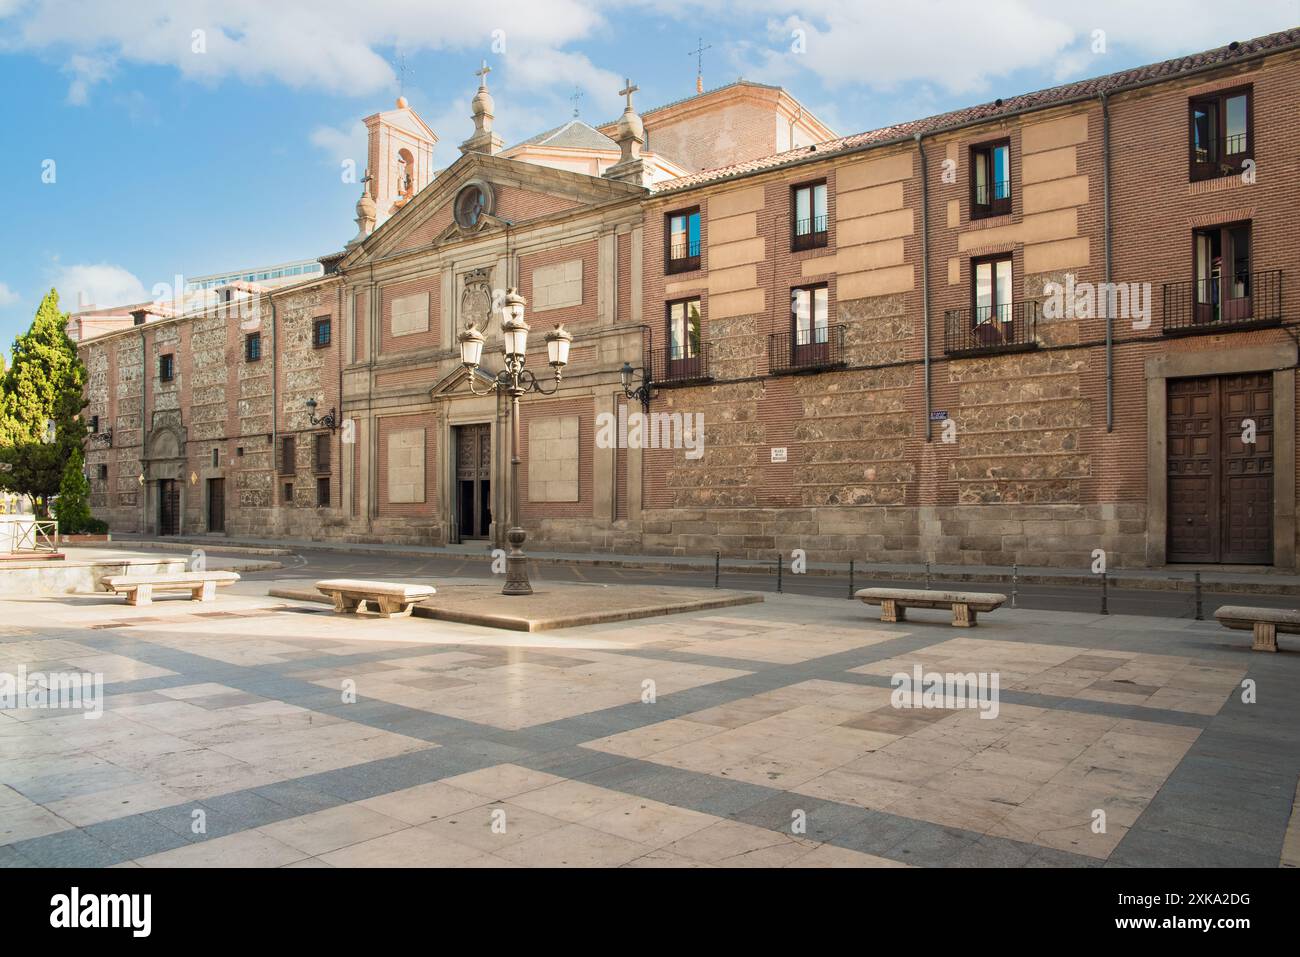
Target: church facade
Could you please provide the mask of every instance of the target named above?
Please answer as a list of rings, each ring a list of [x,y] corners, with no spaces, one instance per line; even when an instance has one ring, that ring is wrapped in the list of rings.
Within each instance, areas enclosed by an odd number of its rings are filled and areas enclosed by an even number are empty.
[[[470,323],[485,334],[484,369],[499,369],[501,291],[518,288],[532,332],[528,368],[549,379],[542,334],[560,321],[575,338],[557,394],[523,400],[519,501],[531,548],[766,557],[802,547],[810,560],[1086,565],[1101,547],[1112,567],[1194,562],[1296,567],[1296,386],[1300,212],[1295,162],[1300,146],[1300,31],[1289,31],[1134,70],[839,139],[782,89],[742,82],[638,115],[629,83],[623,117],[596,128],[573,122],[506,150],[495,132],[485,70],[461,158],[435,175],[430,163],[436,136],[405,103],[368,119],[370,156],[355,238],[316,278],[274,290],[236,283],[196,310],[137,309],[133,323],[82,338],[92,432],[87,454],[94,512],[118,531],[440,544],[503,541],[509,450],[505,403],[471,394],[457,336]]]

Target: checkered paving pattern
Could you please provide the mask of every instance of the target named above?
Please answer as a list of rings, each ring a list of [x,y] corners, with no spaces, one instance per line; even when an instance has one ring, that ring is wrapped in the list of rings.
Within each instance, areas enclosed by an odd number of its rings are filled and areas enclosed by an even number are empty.
[[[1207,623],[1004,610],[957,638],[945,618],[882,625],[855,603],[772,595],[761,605],[537,634],[511,633],[421,619],[369,621],[243,592],[221,596],[219,609],[168,599],[141,611],[90,596],[1,602],[0,670],[102,673],[106,696],[103,717],[27,708],[0,711],[0,866],[976,866],[1291,865],[1300,863],[1300,830],[1289,829],[1300,770],[1300,655],[1251,653],[1248,640]],[[919,665],[927,673],[998,673],[1001,697],[995,718],[970,708],[896,708],[890,677]]]

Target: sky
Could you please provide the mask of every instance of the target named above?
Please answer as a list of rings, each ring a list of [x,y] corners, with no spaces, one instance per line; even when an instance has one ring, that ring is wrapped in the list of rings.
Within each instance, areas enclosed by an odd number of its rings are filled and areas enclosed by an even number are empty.
[[[472,130],[469,105],[481,60],[489,63],[497,130],[508,145],[569,120],[575,108],[592,125],[618,118],[624,76],[637,82],[642,110],[694,94],[700,41],[706,89],[744,79],[782,85],[841,136],[1300,26],[1300,0],[1141,0],[1091,0],[1087,4],[1044,0],[915,0],[887,3],[859,0],[522,0],[0,0],[0,181],[5,184],[0,242],[0,343],[5,349],[29,324],[43,295],[57,287],[64,310],[155,299],[155,286],[190,276],[315,257],[339,250],[353,234],[358,184],[345,181],[344,162],[365,168],[363,117],[390,107],[400,91],[440,138],[435,164],[449,165]]]

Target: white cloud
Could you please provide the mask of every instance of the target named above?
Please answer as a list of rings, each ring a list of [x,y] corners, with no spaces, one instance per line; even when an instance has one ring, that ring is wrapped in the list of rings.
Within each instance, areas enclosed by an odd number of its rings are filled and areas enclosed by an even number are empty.
[[[64,265],[57,270],[53,283],[59,294],[61,307],[65,310],[76,311],[97,307],[102,308],[148,301],[152,298],[139,279],[123,267],[107,263]]]
[[[0,281],[0,307],[4,307],[16,304],[21,300],[21,296],[17,293],[13,291],[4,283]]]
[[[115,58],[122,62],[174,67],[190,79],[215,82],[231,77],[254,82],[272,80],[294,87],[363,96],[394,86],[395,74],[387,57],[397,37],[408,56],[423,51],[480,49],[491,56],[494,31],[503,31],[506,52],[497,59],[508,59],[514,50],[557,47],[589,35],[605,23],[593,0],[478,0],[470,5],[458,0],[369,0],[359,12],[354,0],[278,0],[274,4],[250,0],[36,0],[15,10],[6,26],[8,48],[71,51],[68,68],[81,86],[69,96],[82,95],[94,81],[80,74],[70,58]]]
[[[310,142],[324,152],[331,162],[339,165],[346,160],[353,160],[359,175],[365,166],[367,151],[367,131],[364,123],[358,121],[345,128],[324,125],[316,127],[309,136]]]
[[[901,85],[930,83],[951,95],[986,96],[1004,79],[1022,70],[1040,70],[1059,80],[1107,73],[1119,67],[1114,53],[1122,53],[1126,62],[1158,60],[1288,28],[1295,24],[1295,0],[1257,0],[1248,5],[1225,5],[1215,0],[1091,0],[1086,4],[1048,4],[1025,0],[989,0],[975,5],[964,0],[910,0],[904,3],[847,3],[842,0],[802,0],[792,16],[788,0],[735,0],[726,9],[736,16],[770,16],[766,43],[723,43],[722,55],[743,66],[750,77],[779,83],[800,71],[811,73],[832,89],[859,84],[878,91],[896,91]],[[712,0],[677,0],[652,8],[690,21],[706,14],[725,18]],[[1093,30],[1105,30],[1107,54],[1092,52]],[[803,31],[805,53],[792,52],[796,31]],[[1023,92],[1018,86],[1000,93]]]
[[[77,54],[73,54],[64,67],[62,71],[72,76],[67,95],[68,103],[79,106],[87,104],[90,87],[109,79],[114,71],[115,63],[113,57]]]

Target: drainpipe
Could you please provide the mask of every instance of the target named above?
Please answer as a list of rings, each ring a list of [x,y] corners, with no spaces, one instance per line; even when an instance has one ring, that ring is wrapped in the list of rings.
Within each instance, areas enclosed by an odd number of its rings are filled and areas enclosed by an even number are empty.
[[[1109,110],[1107,93],[1103,92],[1099,95],[1102,112],[1102,142],[1104,241],[1104,278],[1108,291],[1112,280],[1112,243]],[[1106,429],[1109,434],[1114,430],[1114,356],[1113,329],[1114,317],[1109,306],[1111,300],[1108,294],[1107,301],[1105,334],[1106,340]]]
[[[926,442],[932,442],[931,403],[930,317],[929,299],[928,210],[928,178],[925,153],[922,140],[922,134],[918,132],[915,137],[920,162],[921,184],[921,215],[923,328],[925,417]]]
[[[276,309],[273,294],[268,293],[267,297],[271,307],[270,326],[270,333],[272,357],[272,387],[271,391],[272,399],[272,432],[271,451],[272,487],[272,504],[276,499],[277,484],[276,459],[276,449],[278,442],[278,352],[276,340]]]

